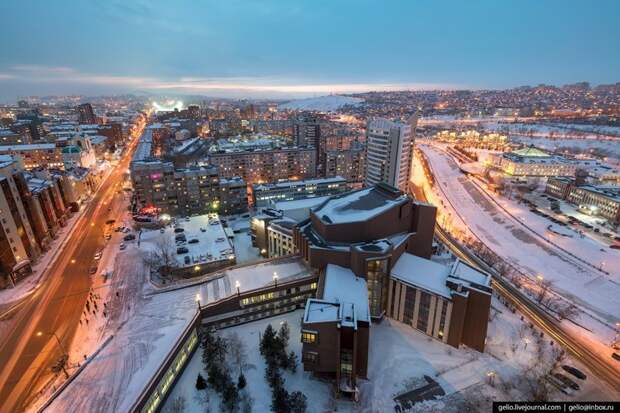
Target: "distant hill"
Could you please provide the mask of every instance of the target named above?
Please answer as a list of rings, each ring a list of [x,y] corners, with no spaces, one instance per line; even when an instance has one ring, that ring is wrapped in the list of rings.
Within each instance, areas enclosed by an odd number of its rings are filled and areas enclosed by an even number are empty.
[[[330,96],[325,96],[295,100],[278,105],[279,109],[319,111],[324,112],[334,111],[346,105],[358,105],[364,101],[364,99],[337,95],[328,95]]]

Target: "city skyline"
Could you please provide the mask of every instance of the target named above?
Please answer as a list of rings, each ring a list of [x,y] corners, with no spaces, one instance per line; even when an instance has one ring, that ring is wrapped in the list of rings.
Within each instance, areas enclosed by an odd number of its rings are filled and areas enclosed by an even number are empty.
[[[302,1],[281,3],[272,1],[211,3],[182,7],[165,3],[137,2],[126,4],[119,2],[94,3],[68,2],[50,4],[35,2],[5,2],[0,7],[3,15],[10,16],[0,30],[0,36],[21,40],[6,45],[0,60],[0,100],[5,101],[28,95],[76,94],[91,95],[126,93],[191,94],[219,97],[282,98],[314,96],[331,93],[351,93],[375,90],[428,89],[499,89],[544,83],[559,84],[588,81],[594,84],[615,83],[620,69],[620,56],[613,39],[620,37],[620,29],[613,22],[620,8],[617,2],[602,2],[595,8],[577,8],[577,2],[526,2],[497,4],[489,1],[442,4],[395,2],[389,7],[379,7],[373,2],[310,3]]]

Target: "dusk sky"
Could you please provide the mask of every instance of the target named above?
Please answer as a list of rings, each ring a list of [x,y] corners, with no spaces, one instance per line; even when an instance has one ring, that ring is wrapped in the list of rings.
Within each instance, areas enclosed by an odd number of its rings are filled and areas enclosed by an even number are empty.
[[[14,100],[17,96],[55,94],[104,94],[136,92],[199,94],[213,96],[284,97],[376,90],[415,88],[501,88],[542,83],[561,84],[585,80],[594,84],[619,82],[620,69],[620,1],[416,1],[261,0],[257,1],[134,1],[2,0],[0,4],[2,51],[0,55],[0,100]]]

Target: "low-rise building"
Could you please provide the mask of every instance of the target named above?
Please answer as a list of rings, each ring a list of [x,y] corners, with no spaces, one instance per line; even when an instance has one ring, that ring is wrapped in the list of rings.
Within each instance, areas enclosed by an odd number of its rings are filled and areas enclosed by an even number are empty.
[[[521,177],[544,177],[575,176],[576,165],[569,160],[561,156],[552,154],[531,146],[530,147],[510,152],[498,154],[491,157],[494,165],[508,176]]]
[[[319,197],[341,193],[348,190],[347,180],[337,175],[336,177],[301,180],[288,180],[275,183],[265,184],[254,184],[252,187],[252,197],[254,207],[264,207],[280,201],[290,201],[314,197]]]

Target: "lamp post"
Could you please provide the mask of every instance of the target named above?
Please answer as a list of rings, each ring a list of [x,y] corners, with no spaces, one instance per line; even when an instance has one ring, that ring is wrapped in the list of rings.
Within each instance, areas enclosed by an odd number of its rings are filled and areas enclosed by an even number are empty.
[[[68,353],[65,348],[62,344],[59,338],[55,332],[47,333],[43,333],[42,331],[38,331],[36,334],[37,337],[40,337],[44,335],[53,336],[62,352],[62,358],[67,360],[63,360],[60,364],[60,365],[65,376],[65,378],[69,378],[69,375],[65,368],[65,364],[69,357]]]
[[[274,272],[273,277],[274,283],[276,288],[277,288],[278,276],[277,272]]]
[[[200,312],[200,293],[197,293],[196,296],[195,300],[196,300],[198,312]]]
[[[240,295],[240,282],[238,280],[235,282],[235,286],[237,291],[238,298]]]
[[[524,340],[525,346],[524,344],[524,349],[526,349],[529,342],[529,340],[530,339],[526,338]]]
[[[490,371],[487,373],[488,381],[489,379],[489,383],[492,387],[494,385],[494,381],[496,374],[494,371]]]

